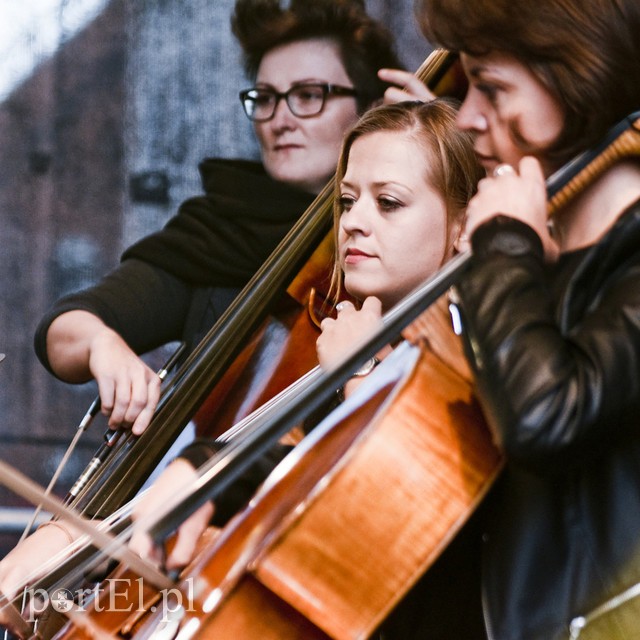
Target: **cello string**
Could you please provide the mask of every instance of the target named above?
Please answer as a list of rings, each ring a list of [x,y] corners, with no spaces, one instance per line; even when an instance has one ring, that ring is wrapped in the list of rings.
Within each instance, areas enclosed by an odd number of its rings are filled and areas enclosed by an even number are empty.
[[[287,387],[275,395],[252,412],[231,427],[217,438],[216,442],[227,444],[249,431],[253,423],[264,413],[270,410],[273,405],[286,402],[288,398],[295,396],[301,388],[304,388],[307,379],[311,376],[317,375],[314,372],[320,367],[315,367],[300,377]]]

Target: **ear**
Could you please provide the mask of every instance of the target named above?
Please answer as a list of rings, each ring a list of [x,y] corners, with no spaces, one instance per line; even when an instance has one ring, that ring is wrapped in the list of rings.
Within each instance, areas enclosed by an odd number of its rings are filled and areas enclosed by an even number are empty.
[[[452,245],[455,252],[458,253],[462,253],[468,251],[470,248],[470,243],[469,238],[465,230],[464,219],[456,224],[456,229],[453,235],[453,241]]]

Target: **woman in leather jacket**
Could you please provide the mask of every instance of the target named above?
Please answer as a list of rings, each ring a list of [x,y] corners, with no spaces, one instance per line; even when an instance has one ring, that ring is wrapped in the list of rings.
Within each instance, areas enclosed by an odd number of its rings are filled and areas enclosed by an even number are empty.
[[[482,596],[487,637],[502,640],[554,640],[562,638],[636,638],[640,632],[640,597],[632,597],[640,584],[640,163],[636,157],[622,160],[603,172],[548,221],[544,180],[579,152],[595,145],[613,125],[640,107],[640,8],[636,0],[507,0],[421,0],[420,13],[423,29],[431,41],[458,52],[470,85],[456,122],[474,135],[474,151],[487,172],[467,210],[466,230],[474,255],[473,268],[457,287],[469,357],[475,370],[481,403],[505,457],[505,470],[487,505],[482,558]]]

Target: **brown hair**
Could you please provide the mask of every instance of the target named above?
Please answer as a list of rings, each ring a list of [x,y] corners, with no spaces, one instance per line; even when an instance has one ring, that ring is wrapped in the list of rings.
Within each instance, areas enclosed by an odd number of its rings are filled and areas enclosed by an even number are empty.
[[[466,206],[476,190],[478,181],[486,174],[477,161],[473,148],[472,134],[460,130],[456,125],[457,101],[446,98],[438,98],[429,102],[405,102],[376,107],[363,115],[359,121],[346,135],[343,142],[336,173],[334,211],[334,236],[336,251],[338,246],[338,232],[341,213],[340,200],[340,184],[347,170],[350,151],[355,141],[363,136],[377,132],[389,132],[408,133],[421,145],[428,160],[428,175],[424,178],[444,199],[447,217],[446,226],[447,237],[452,244],[464,217]],[[341,271],[336,253],[332,278],[331,290],[337,300],[341,285]],[[443,262],[449,256],[443,256]]]
[[[611,126],[640,107],[640,2],[635,0],[456,0],[416,0],[416,11],[424,34],[432,42],[451,50],[476,55],[498,50],[513,55],[532,70],[565,110],[565,128],[551,151],[560,161],[566,161],[577,152],[598,142]]]
[[[261,60],[266,53],[275,47],[295,41],[316,38],[329,38],[338,44],[342,62],[348,75],[358,92],[356,99],[360,113],[382,97],[386,86],[377,76],[378,69],[384,67],[402,68],[401,64],[396,54],[392,35],[385,27],[366,13],[363,0],[292,0],[288,9],[282,8],[280,0],[237,0],[231,22],[233,31],[243,50],[245,70],[250,78],[255,79]]]

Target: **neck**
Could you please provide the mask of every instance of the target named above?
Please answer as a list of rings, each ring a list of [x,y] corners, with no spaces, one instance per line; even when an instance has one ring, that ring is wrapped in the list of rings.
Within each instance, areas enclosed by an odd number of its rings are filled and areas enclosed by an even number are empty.
[[[614,223],[623,211],[640,197],[640,162],[629,160],[617,164],[599,178],[566,206],[555,215],[554,224],[561,247],[561,251],[572,251],[596,243]]]

